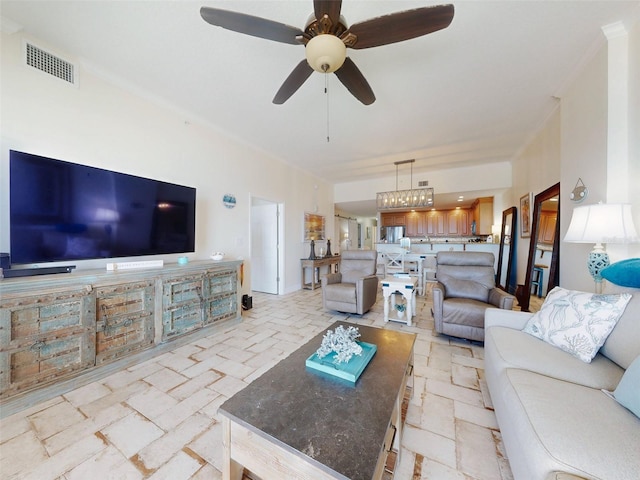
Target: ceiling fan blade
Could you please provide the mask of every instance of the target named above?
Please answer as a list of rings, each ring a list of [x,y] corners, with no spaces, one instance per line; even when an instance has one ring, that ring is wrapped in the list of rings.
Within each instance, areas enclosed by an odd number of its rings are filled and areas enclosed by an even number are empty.
[[[454,6],[452,4],[427,7],[404,11],[371,19],[351,26],[345,34],[351,33],[358,38],[350,48],[359,49],[369,48],[403,41],[422,36],[445,28],[449,26],[454,16]]]
[[[374,94],[366,79],[351,59],[347,57],[342,67],[334,72],[343,85],[361,102],[365,105],[371,105],[376,99]]]
[[[231,11],[208,7],[201,7],[200,14],[205,21],[212,25],[217,26],[240,33],[279,42],[297,45],[301,43],[295,38],[304,34],[300,29],[288,25],[258,17]]]
[[[332,27],[332,32],[335,31],[335,28],[338,24],[340,18],[341,6],[342,0],[314,0],[314,13],[317,20],[321,19],[326,13],[331,21]]]
[[[306,59],[300,62],[294,69],[284,82],[276,94],[273,100],[273,104],[282,104],[287,100],[295,93],[311,74],[313,70],[309,65]]]

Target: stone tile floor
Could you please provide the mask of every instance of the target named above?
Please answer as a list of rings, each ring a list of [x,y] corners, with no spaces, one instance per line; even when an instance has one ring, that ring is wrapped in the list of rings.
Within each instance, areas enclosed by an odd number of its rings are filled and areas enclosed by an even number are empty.
[[[15,414],[0,421],[0,479],[62,479],[67,480],[132,479],[220,479],[222,458],[221,431],[217,410],[224,401],[336,320],[348,320],[355,323],[416,333],[414,391],[407,410],[400,460],[395,470],[395,480],[449,479],[506,480],[512,477],[484,379],[482,344],[437,335],[433,331],[430,297],[418,297],[417,316],[413,327],[391,322],[384,325],[381,299],[367,315],[359,316],[323,311],[320,289],[281,296],[254,294],[253,309],[243,313],[242,322],[210,335]]]

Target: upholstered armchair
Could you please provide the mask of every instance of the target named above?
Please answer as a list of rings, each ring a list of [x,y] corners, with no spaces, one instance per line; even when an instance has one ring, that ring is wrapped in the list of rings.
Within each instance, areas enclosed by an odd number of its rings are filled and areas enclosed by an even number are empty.
[[[339,273],[330,273],[321,277],[323,302],[325,309],[334,310],[342,312],[355,313],[361,315],[367,312],[375,304],[378,291],[378,279],[376,275],[377,261],[377,252],[373,250],[348,250],[341,253],[341,258],[339,268]]]
[[[484,316],[486,308],[493,308],[512,309],[515,297],[495,287],[494,254],[486,252],[448,252],[437,253],[436,278],[437,282],[433,286],[433,313],[436,332],[457,337],[480,341],[484,341]]]

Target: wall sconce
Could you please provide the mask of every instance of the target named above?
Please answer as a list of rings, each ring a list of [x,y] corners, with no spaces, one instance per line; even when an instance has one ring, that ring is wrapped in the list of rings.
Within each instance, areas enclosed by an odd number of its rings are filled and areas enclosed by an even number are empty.
[[[596,243],[588,258],[587,267],[594,280],[596,288],[596,293],[602,293],[602,278],[600,274],[601,270],[610,264],[609,257],[603,245],[605,243],[636,243],[639,239],[631,216],[631,204],[606,204],[602,203],[577,207],[573,211],[570,225],[564,238],[564,242],[577,243]]]
[[[573,190],[569,195],[569,197],[573,202],[579,203],[583,201],[588,195],[588,189],[584,184],[581,178],[579,178],[577,183]]]

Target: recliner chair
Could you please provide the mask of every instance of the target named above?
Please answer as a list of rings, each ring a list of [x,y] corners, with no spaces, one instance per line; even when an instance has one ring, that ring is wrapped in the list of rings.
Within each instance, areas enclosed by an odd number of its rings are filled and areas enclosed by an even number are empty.
[[[433,286],[433,312],[436,332],[456,337],[465,338],[471,340],[484,341],[484,316],[486,308],[500,308],[509,310],[513,308],[515,297],[500,289],[495,286],[494,254],[486,252],[453,252],[449,251],[437,253],[436,282]]]
[[[378,291],[378,279],[376,275],[377,263],[377,252],[373,250],[348,250],[341,253],[341,259],[338,273],[330,273],[321,277],[323,304],[325,309],[362,315],[368,311],[375,304]]]

